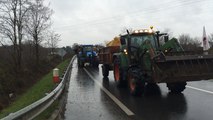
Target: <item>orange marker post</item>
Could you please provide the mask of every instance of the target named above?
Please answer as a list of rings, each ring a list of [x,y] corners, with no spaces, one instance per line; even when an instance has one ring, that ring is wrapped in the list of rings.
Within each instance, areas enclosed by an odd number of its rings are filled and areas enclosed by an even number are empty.
[[[53,82],[55,83],[59,83],[60,82],[59,75],[59,70],[60,69],[56,68],[54,69],[53,70]]]

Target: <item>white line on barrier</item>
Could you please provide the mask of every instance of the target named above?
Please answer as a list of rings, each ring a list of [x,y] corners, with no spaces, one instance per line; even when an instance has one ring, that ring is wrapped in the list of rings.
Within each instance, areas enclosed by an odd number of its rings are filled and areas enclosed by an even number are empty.
[[[98,83],[98,79],[97,81],[84,67],[84,69],[91,79],[105,92],[118,106],[129,116],[131,116],[135,114],[130,110],[120,101],[112,94],[105,88],[104,88],[102,84],[101,85],[99,81]]]
[[[208,93],[213,94],[213,92],[211,91],[206,90],[194,87],[186,85],[188,86],[185,87],[189,88],[200,91]]]

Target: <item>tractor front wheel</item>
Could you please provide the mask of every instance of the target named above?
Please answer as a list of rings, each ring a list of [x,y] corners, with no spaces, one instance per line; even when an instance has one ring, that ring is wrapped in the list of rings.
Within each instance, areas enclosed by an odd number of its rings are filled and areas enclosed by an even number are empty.
[[[105,64],[103,65],[102,66],[102,73],[103,77],[108,77],[109,73],[109,65]]]
[[[78,67],[82,68],[83,66],[84,68],[84,63],[80,61],[78,61]]]
[[[132,75],[130,74],[128,74],[128,84],[130,93],[134,96],[140,96],[144,93],[145,87],[145,83],[140,80]]]

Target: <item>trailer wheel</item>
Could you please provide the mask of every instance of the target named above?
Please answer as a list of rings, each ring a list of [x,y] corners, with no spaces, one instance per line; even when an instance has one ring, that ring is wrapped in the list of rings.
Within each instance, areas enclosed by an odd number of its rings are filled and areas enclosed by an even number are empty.
[[[109,73],[109,65],[104,64],[103,66],[102,64],[102,73],[103,77],[108,77]]]
[[[97,62],[96,61],[94,67],[98,68],[99,67],[99,63]]]
[[[83,66],[84,68],[84,63],[79,60],[78,60],[77,64],[78,62],[78,67],[82,68]]]
[[[78,67],[83,68],[84,67],[84,63],[82,62],[78,62]]]
[[[120,60],[116,59],[114,61],[114,66],[113,70],[114,76],[115,81],[118,87],[124,86],[125,85],[125,81],[123,77],[124,72],[120,69],[120,66],[119,61]]]
[[[140,96],[144,93],[145,87],[145,82],[143,82],[137,78],[132,75],[130,74],[132,73],[128,74],[128,84],[130,93],[134,96]]]
[[[92,66],[98,68],[99,66],[99,62],[96,60],[92,59],[92,61],[90,63]]]
[[[170,92],[175,93],[182,93],[180,92],[184,91],[186,84],[186,82],[176,82],[174,83],[167,83],[167,86],[170,91]]]

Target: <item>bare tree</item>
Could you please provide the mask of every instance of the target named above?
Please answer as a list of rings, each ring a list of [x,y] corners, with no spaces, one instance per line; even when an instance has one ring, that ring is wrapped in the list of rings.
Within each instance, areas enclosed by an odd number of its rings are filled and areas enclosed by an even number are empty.
[[[32,5],[30,7],[30,11],[29,9],[28,15],[29,19],[28,20],[27,27],[26,31],[29,33],[33,40],[35,47],[35,53],[36,63],[38,66],[39,60],[39,47],[42,41],[43,41],[42,37],[42,33],[50,27],[51,23],[50,18],[53,12],[52,11],[48,6],[44,6],[44,0],[33,0]]]
[[[182,45],[188,45],[191,40],[191,37],[187,34],[181,34],[178,39],[179,39],[179,43]]]
[[[72,50],[76,53],[74,54],[78,54],[79,44],[78,43],[74,43],[72,46]]]
[[[58,42],[60,41],[60,35],[59,34],[54,32],[55,31],[50,31],[47,39],[46,43],[49,48],[51,48],[51,53],[54,53],[55,52],[55,48],[59,47],[58,46]]]
[[[5,40],[11,42],[7,42],[13,45],[13,50],[11,53],[13,60],[16,72],[21,68],[22,58],[22,48],[23,34],[24,36],[23,30],[26,24],[26,14],[28,10],[29,6],[29,4],[28,0],[2,0],[0,3],[0,33],[4,39]]]
[[[190,35],[186,34],[181,34],[178,39],[179,39],[179,43],[182,45],[183,49],[187,51],[191,51],[200,50],[201,46],[201,41],[200,43],[199,38],[195,37],[196,38],[191,38]]]

